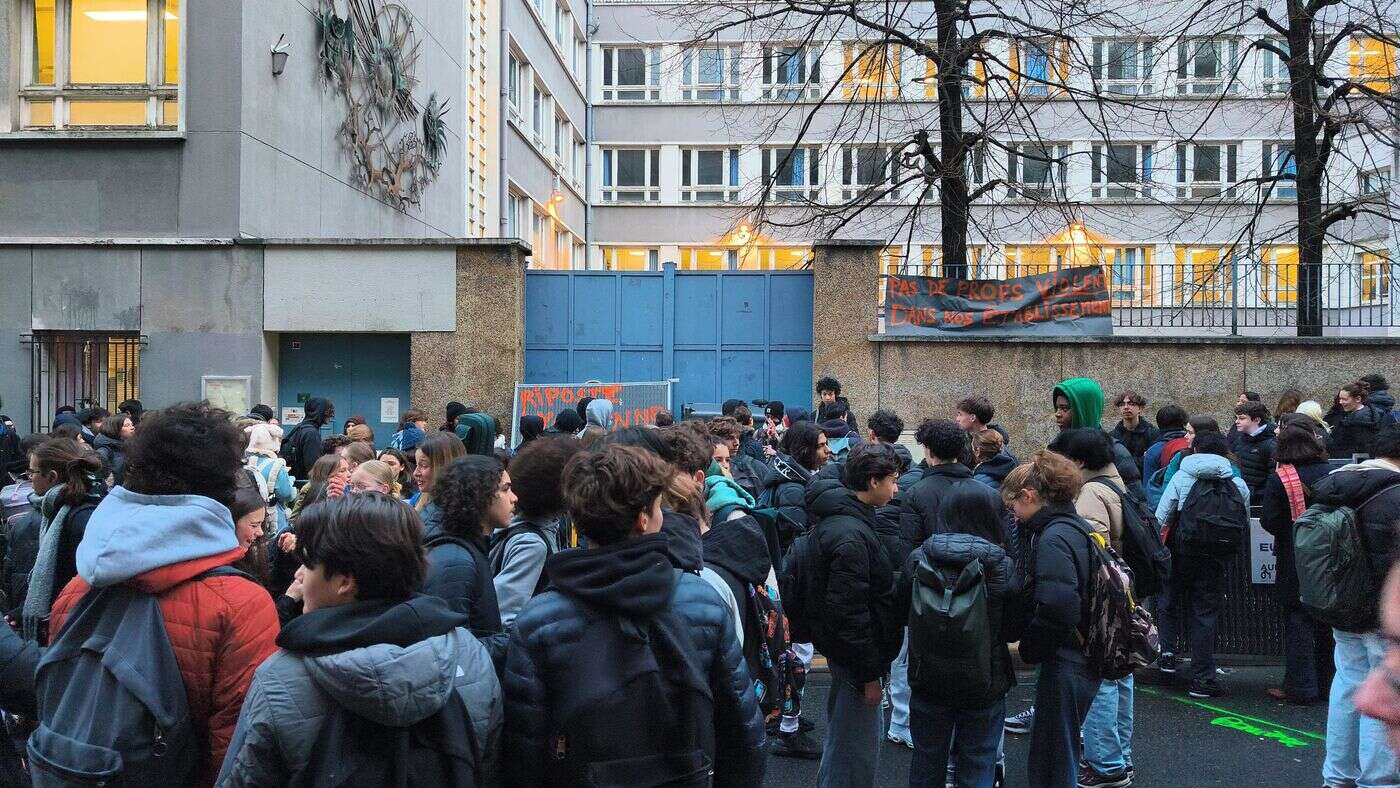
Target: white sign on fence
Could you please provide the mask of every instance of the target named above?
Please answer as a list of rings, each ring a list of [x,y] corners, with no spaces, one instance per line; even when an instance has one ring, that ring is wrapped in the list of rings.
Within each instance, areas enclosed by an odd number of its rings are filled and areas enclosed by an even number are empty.
[[[1275,538],[1263,528],[1258,518],[1251,518],[1250,525],[1250,545],[1249,549],[1251,566],[1251,576],[1253,584],[1275,584],[1277,563],[1275,552]]]

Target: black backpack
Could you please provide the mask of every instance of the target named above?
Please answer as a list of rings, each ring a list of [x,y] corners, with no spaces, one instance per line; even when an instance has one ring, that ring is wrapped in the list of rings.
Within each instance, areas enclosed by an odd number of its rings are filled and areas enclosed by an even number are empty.
[[[301,446],[297,437],[299,432],[305,429],[309,429],[319,431],[319,426],[303,420],[284,436],[278,455],[287,463],[289,470],[299,468],[309,469],[311,463],[303,462],[301,456]],[[311,458],[313,463],[317,458]]]
[[[818,539],[815,531],[810,531],[797,537],[788,549],[784,559],[782,569],[778,576],[780,594],[789,623],[792,642],[809,643],[815,639],[815,633],[820,630],[819,621],[823,613],[818,595],[824,593],[826,587],[825,568]]]
[[[489,553],[490,565],[493,577],[502,571],[505,552],[504,547],[498,554],[493,549],[498,545],[506,545],[515,535],[525,532],[537,534],[546,547],[546,561],[555,551],[551,541],[540,526],[530,522],[522,522],[510,526],[497,534],[493,534],[491,549]],[[536,596],[543,592],[548,585],[548,577],[546,572],[541,572],[531,597]]]
[[[937,704],[982,708],[991,702],[997,678],[993,675],[992,654],[994,633],[991,629],[985,577],[980,560],[971,560],[961,570],[932,564],[923,553],[914,567],[909,621],[908,685],[927,693]]]
[[[1171,551],[1164,545],[1159,524],[1155,516],[1140,499],[1131,495],[1107,479],[1097,478],[1092,481],[1107,487],[1119,496],[1123,517],[1123,530],[1121,540],[1122,553],[1121,557],[1132,573],[1133,589],[1137,598],[1144,599],[1164,590],[1171,573]]]
[[[1249,517],[1243,499],[1232,478],[1206,477],[1195,480],[1179,513],[1175,529],[1179,546],[1186,552],[1192,554],[1226,557],[1239,553],[1245,545],[1249,531]]]
[[[92,589],[79,601],[40,660],[34,676],[39,725],[28,740],[27,750],[33,786],[87,784],[117,786],[186,785],[195,783],[207,743],[200,741],[191,719],[185,685],[169,639],[157,596],[125,584]],[[195,577],[190,582],[213,576],[239,576],[256,583],[239,570],[224,566]]]

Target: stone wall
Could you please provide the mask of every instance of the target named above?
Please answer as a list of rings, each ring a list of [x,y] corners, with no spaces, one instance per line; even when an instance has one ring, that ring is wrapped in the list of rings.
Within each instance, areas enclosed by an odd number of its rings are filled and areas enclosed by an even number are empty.
[[[502,429],[509,430],[515,383],[522,379],[524,363],[525,266],[528,247],[518,241],[493,241],[458,246],[456,289],[456,330],[452,332],[414,332],[411,336],[411,399],[414,406],[430,414],[442,414],[447,402],[455,400],[475,406],[502,421]]]
[[[898,412],[910,431],[925,417],[951,418],[958,400],[972,394],[983,394],[996,406],[995,420],[1012,434],[1012,450],[1021,456],[1044,446],[1055,434],[1050,392],[1058,381],[1081,376],[1098,380],[1109,402],[1123,389],[1132,388],[1147,398],[1149,420],[1160,406],[1176,403],[1192,414],[1211,413],[1227,425],[1240,390],[1258,391],[1272,410],[1284,388],[1296,387],[1328,408],[1339,386],[1375,371],[1400,383],[1400,341],[1393,339],[1316,338],[1304,339],[1125,337],[1054,339],[933,339],[885,336],[876,334],[878,247],[817,246],[814,267],[814,379],[827,374],[838,376],[860,418],[881,407]],[[1102,425],[1111,429],[1119,417],[1107,405]]]

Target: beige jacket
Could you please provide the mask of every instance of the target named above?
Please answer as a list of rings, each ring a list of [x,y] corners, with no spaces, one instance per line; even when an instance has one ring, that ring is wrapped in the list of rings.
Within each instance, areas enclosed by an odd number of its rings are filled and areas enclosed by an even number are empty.
[[[1101,478],[1113,483],[1120,490],[1125,488],[1124,482],[1116,467],[1111,463],[1099,469],[1084,469],[1081,474],[1085,483],[1076,501],[1076,511],[1099,533],[1108,536],[1112,548],[1120,553],[1123,527],[1123,515],[1122,502],[1116,493],[1103,484],[1089,482],[1093,479]]]

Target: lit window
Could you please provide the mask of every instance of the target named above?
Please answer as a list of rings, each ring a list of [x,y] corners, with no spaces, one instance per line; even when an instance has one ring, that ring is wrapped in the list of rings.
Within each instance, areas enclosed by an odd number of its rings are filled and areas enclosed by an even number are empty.
[[[1153,59],[1153,42],[1131,39],[1100,39],[1093,42],[1093,72],[1096,80],[1106,94],[1138,95],[1150,93]]]
[[[1153,164],[1153,147],[1149,144],[1103,144],[1097,143],[1092,146],[1091,166],[1092,184],[1092,197],[1116,199],[1133,198],[1150,194]]]
[[[1152,291],[1153,275],[1151,247],[1117,247],[1105,250],[1104,261],[1109,275],[1111,296],[1116,303],[1124,305],[1136,305],[1153,302]]]
[[[1015,192],[1021,196],[1037,199],[1044,199],[1062,196],[1067,181],[1069,146],[1064,144],[1038,143],[1025,143],[1012,146],[1008,154],[1008,181],[1015,185]]]
[[[1036,244],[1007,246],[1004,251],[1007,265],[1006,278],[1014,278],[1051,272],[1067,266],[1063,249],[1057,246]]]
[[[685,49],[682,54],[682,100],[707,101],[737,100],[739,96],[739,59],[737,51],[724,47],[705,46]]]
[[[659,169],[660,151],[656,149],[603,149],[602,154],[603,202],[639,202],[659,200]]]
[[[520,223],[520,217],[523,206],[523,198],[519,195],[512,192],[508,194],[507,209],[507,235],[510,237],[519,237],[521,228]]]
[[[1260,298],[1265,302],[1272,305],[1296,303],[1299,262],[1298,249],[1296,245],[1280,245],[1267,247],[1261,252],[1260,285]]]
[[[739,161],[739,149],[699,149],[683,148],[681,152],[682,165],[681,194],[682,201],[699,202],[732,202],[738,199]]]
[[[847,44],[844,49],[843,94],[846,98],[872,99],[879,98],[897,98],[900,94],[900,72],[899,49],[891,45],[852,42]]]
[[[1175,250],[1176,261],[1175,282],[1179,305],[1217,303],[1224,300],[1230,289],[1230,251],[1223,247],[1204,247],[1178,246]]]
[[[929,57],[924,57],[924,74],[913,81],[922,82],[924,98],[937,99],[937,81],[938,65],[936,59]],[[925,42],[930,48],[937,49],[937,42]]]
[[[660,100],[660,58],[658,49],[641,47],[605,47],[602,52],[603,60],[603,83],[602,98],[606,101],[629,101]]]
[[[821,96],[820,50],[813,46],[803,45],[768,45],[763,48],[763,85],[761,97],[765,99],[795,100],[805,98],[817,98]]]
[[[1018,42],[1011,50],[1011,69],[1013,83],[1021,95],[1039,97],[1055,96],[1062,93],[1069,69],[1069,52],[1067,42],[1059,41],[1038,40]]]
[[[1297,175],[1297,165],[1292,143],[1263,143],[1263,161],[1266,168],[1265,176],[1278,176],[1279,180],[1273,183],[1270,192],[1274,197],[1292,199],[1297,197],[1296,179]],[[1268,184],[1263,188],[1268,189]]]
[[[769,198],[779,201],[820,200],[820,147],[779,147],[763,149],[764,178],[769,190]]]
[[[603,266],[604,270],[613,271],[640,271],[659,270],[659,250],[655,248],[635,247],[605,247],[601,248]]]
[[[681,247],[678,270],[729,270],[737,267],[737,251],[733,249],[712,247]]]
[[[851,200],[860,195],[874,194],[874,199],[898,200],[898,188],[893,181],[897,162],[897,150],[891,146],[862,146],[847,146],[842,149],[842,200]]]
[[[1368,37],[1352,38],[1349,49],[1349,75],[1351,79],[1374,91],[1387,92],[1393,89],[1397,76],[1397,46],[1382,40]]]
[[[1233,38],[1191,39],[1177,44],[1177,94],[1202,95],[1217,95],[1225,92],[1227,84],[1235,80],[1235,67],[1238,61],[1238,40]]]
[[[1367,250],[1357,253],[1357,259],[1360,269],[1361,297],[1364,302],[1382,301],[1389,296],[1391,288],[1391,263],[1389,251],[1380,250]]]
[[[1176,146],[1176,193],[1178,198],[1190,198],[1228,196],[1232,193],[1231,185],[1237,180],[1238,145],[1233,143],[1181,143]]]
[[[31,129],[98,128],[174,128],[179,122],[182,0],[20,0],[23,74],[19,91],[22,127]]]
[[[1359,177],[1359,186],[1361,195],[1371,197],[1389,194],[1391,186],[1391,167],[1383,167],[1361,173]]]
[[[810,247],[797,246],[789,247],[761,246],[750,246],[738,251],[738,269],[743,270],[794,270],[808,267],[813,259]]]

